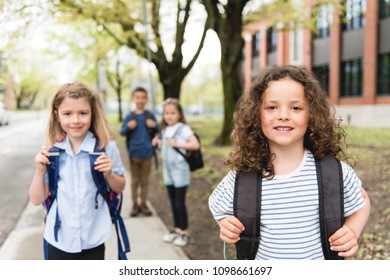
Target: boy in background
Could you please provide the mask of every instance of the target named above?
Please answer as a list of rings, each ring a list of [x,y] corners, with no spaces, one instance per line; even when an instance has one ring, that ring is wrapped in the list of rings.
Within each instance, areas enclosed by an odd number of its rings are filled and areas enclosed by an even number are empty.
[[[133,204],[130,216],[134,217],[139,215],[148,216],[152,214],[146,203],[148,197],[149,179],[151,168],[153,153],[153,149],[151,140],[158,131],[159,129],[155,115],[144,108],[148,101],[148,94],[145,88],[141,87],[137,87],[132,92],[132,101],[136,104],[136,109],[128,114],[123,121],[120,133],[122,136],[126,136],[126,141],[128,152],[130,166],[131,182],[131,193]]]

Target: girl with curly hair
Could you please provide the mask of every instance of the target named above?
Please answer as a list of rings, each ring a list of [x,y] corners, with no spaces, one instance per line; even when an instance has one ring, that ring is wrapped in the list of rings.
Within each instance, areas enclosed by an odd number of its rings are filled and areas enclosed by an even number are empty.
[[[344,188],[344,226],[335,232],[330,238],[331,250],[339,252],[339,257],[352,257],[358,250],[358,239],[368,219],[370,208],[369,198],[363,188],[361,181],[351,167],[352,163],[345,153],[345,133],[327,100],[326,94],[312,73],[296,66],[284,66],[268,69],[254,80],[248,92],[244,93],[238,102],[234,117],[234,127],[231,135],[232,148],[226,163],[231,169],[213,192],[209,199],[209,207],[220,228],[220,238],[229,245],[238,242],[244,226],[233,214],[234,185],[237,173],[249,171],[256,171],[262,174],[262,182],[260,242],[255,259],[324,259],[321,245],[319,216],[318,189],[315,158],[321,159],[326,155],[331,155],[341,160]]]

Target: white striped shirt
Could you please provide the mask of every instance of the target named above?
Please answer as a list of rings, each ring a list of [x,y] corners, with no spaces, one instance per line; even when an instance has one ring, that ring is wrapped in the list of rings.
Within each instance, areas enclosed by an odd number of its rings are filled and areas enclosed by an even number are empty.
[[[320,236],[319,213],[319,197],[315,161],[311,152],[306,151],[301,164],[297,169],[288,175],[276,176],[270,180],[262,178],[262,201],[260,235],[260,243],[256,259],[324,259]],[[233,214],[233,204],[235,175],[235,171],[230,171],[219,184],[209,198],[209,206],[214,218],[218,220]],[[360,189],[362,184],[355,172],[348,164],[342,162],[344,189],[344,216],[347,217],[365,205]]]

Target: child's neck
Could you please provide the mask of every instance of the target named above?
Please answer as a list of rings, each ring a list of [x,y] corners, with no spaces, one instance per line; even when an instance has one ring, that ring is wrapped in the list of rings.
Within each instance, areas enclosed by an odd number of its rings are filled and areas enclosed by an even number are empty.
[[[141,108],[136,107],[135,112],[137,114],[141,114],[145,111],[143,107]]]
[[[284,175],[289,174],[298,168],[301,164],[305,154],[305,150],[302,146],[302,148],[292,149],[278,149],[272,152],[275,156],[274,160],[272,162],[274,166],[275,175]]]
[[[73,139],[69,138],[69,141],[71,145],[72,149],[73,155],[77,155],[76,154],[79,150],[85,138],[85,135],[83,139]]]
[[[177,123],[174,123],[170,125],[167,126],[173,127],[179,123],[180,122],[175,122]]]

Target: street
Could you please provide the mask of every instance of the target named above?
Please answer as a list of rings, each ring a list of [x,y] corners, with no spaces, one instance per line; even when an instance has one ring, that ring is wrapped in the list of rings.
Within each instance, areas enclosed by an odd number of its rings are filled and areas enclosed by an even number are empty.
[[[31,111],[33,112],[10,112],[10,116],[11,120],[9,126],[0,126],[0,203],[0,248],[5,239],[15,226],[20,216],[28,201],[28,188],[32,179],[35,168],[34,162],[34,158],[40,147],[47,142],[45,137],[47,122],[47,114],[44,112]]]

